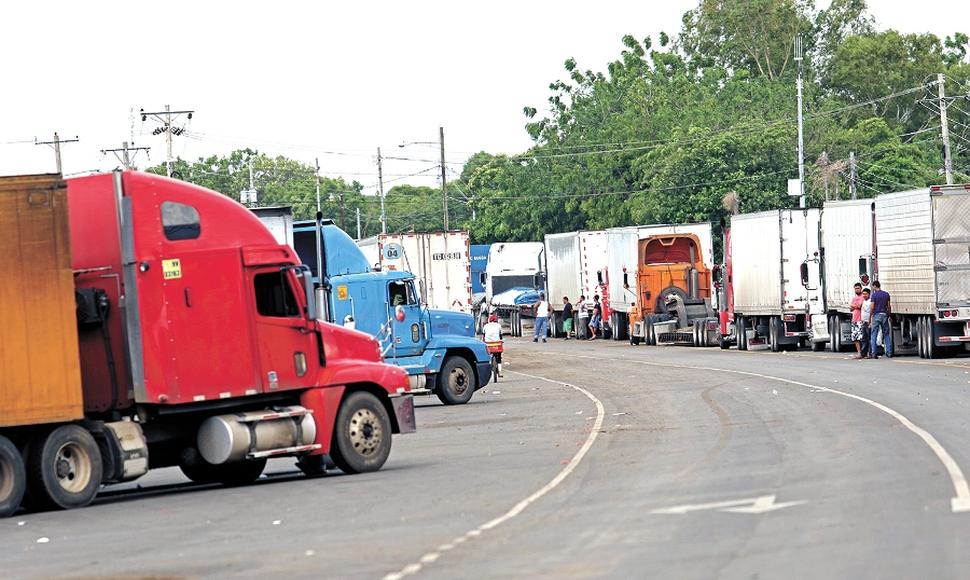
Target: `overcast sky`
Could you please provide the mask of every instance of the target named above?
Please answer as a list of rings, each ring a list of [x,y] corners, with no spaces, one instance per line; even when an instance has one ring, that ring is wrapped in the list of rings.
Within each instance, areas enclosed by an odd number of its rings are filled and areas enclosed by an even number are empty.
[[[196,115],[185,125],[194,137],[175,137],[174,154],[190,159],[249,146],[271,154],[282,154],[312,163],[318,155],[324,175],[343,175],[370,187],[376,182],[375,149],[381,145],[384,154],[423,161],[386,160],[384,170],[389,182],[435,185],[436,145],[397,146],[406,141],[437,141],[439,126],[444,126],[448,162],[457,173],[464,158],[476,151],[517,153],[530,146],[521,110],[527,105],[545,108],[549,82],[563,77],[563,60],[574,56],[583,68],[602,70],[622,49],[620,38],[628,33],[640,38],[679,31],[681,17],[697,0],[567,2],[562,0],[499,2],[227,2],[178,0],[162,2],[8,2],[3,9],[3,31],[0,35],[0,175],[54,170],[54,157],[50,147],[33,145],[33,138],[49,139],[54,132],[81,142],[63,145],[64,174],[115,167],[116,160],[100,152],[132,138],[138,146],[151,146],[151,164],[165,160],[164,138],[150,135],[157,124],[131,117],[131,110],[193,109]],[[970,9],[964,0],[923,0],[917,4],[895,0],[869,0],[879,27],[911,32],[931,31],[942,37],[959,28],[970,33]]]

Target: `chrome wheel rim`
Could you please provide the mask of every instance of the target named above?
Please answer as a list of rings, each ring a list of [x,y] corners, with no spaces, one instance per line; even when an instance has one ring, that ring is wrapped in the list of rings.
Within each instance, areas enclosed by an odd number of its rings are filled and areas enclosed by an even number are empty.
[[[378,416],[371,409],[358,409],[351,418],[349,428],[350,440],[355,451],[364,457],[375,454],[380,447],[383,437],[383,431]]]

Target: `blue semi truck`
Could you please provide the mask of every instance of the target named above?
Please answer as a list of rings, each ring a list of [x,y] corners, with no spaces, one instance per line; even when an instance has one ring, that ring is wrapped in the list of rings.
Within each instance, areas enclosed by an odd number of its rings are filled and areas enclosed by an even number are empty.
[[[322,305],[321,317],[330,322],[352,327],[378,338],[386,362],[398,365],[408,372],[413,393],[434,393],[444,404],[464,404],[470,400],[475,391],[485,386],[491,378],[490,357],[481,341],[476,339],[474,319],[471,315],[454,311],[428,309],[420,301],[421,292],[412,273],[399,271],[375,271],[353,239],[331,220],[292,222],[292,244],[302,262],[310,267],[318,288],[318,303]]]

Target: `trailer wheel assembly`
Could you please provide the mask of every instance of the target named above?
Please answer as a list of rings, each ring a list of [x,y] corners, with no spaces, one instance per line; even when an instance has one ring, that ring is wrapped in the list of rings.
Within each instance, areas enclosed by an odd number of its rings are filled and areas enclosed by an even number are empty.
[[[475,389],[475,377],[471,365],[463,358],[459,356],[450,356],[445,361],[439,374],[436,393],[440,401],[446,405],[465,404],[471,399]]]
[[[0,436],[0,518],[12,515],[20,506],[26,490],[26,472],[22,457],[16,446],[7,438]]]
[[[64,425],[40,434],[27,446],[27,473],[28,491],[32,504],[43,509],[66,509],[82,507],[90,503],[98,492],[102,478],[102,459],[96,442],[88,431],[76,425]]]
[[[747,351],[748,349],[746,327],[746,320],[744,316],[739,316],[736,320],[736,327],[738,350],[743,351]]]
[[[375,471],[381,468],[389,455],[391,447],[391,424],[386,408],[374,395],[363,391],[357,391],[348,395],[341,404],[335,423],[333,442],[331,446],[330,455],[337,467],[349,474]]]

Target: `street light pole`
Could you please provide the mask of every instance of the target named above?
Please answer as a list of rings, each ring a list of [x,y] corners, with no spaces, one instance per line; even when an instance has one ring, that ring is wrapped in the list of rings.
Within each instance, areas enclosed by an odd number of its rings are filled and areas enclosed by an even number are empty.
[[[445,151],[443,127],[439,127],[440,152],[441,174],[442,201],[443,211],[443,223],[444,231],[449,231],[449,222],[448,199],[446,177],[446,170]]]

